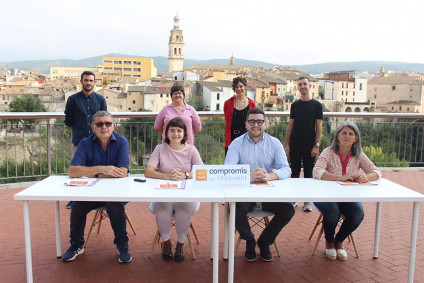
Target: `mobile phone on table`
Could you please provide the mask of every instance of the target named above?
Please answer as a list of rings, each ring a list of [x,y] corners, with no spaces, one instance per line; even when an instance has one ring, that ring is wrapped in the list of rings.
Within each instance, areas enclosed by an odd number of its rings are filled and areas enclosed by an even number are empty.
[[[136,182],[144,182],[142,183],[146,182],[146,179],[136,178],[133,180]]]

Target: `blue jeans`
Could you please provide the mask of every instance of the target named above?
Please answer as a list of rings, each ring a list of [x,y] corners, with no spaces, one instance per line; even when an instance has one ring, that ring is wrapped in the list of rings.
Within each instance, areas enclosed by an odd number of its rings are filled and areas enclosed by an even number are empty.
[[[314,202],[314,204],[320,211],[323,215],[323,225],[325,236],[326,241],[329,243],[335,243],[333,242],[341,243],[354,231],[358,228],[364,217],[364,211],[362,203],[358,202],[338,202],[334,203],[328,202]],[[345,217],[345,218],[337,234],[335,236],[335,230],[339,221],[342,213]]]
[[[118,248],[128,248],[128,238],[126,228],[125,202],[87,202],[75,201],[72,206],[70,220],[70,243],[81,248],[84,244],[84,231],[86,223],[87,214],[92,210],[100,207],[105,206],[110,219],[110,221],[115,237],[114,242]]]
[[[275,213],[275,215],[270,222],[263,231],[260,236],[261,240],[265,243],[269,245],[273,243],[280,232],[285,225],[288,224],[295,213],[292,203],[266,202],[262,202],[262,209],[265,211],[269,211]],[[236,208],[235,225],[237,230],[241,236],[242,239],[247,240],[253,240],[254,238],[249,222],[248,223],[247,213],[253,210],[253,208],[256,203],[254,202],[241,203],[236,203]]]

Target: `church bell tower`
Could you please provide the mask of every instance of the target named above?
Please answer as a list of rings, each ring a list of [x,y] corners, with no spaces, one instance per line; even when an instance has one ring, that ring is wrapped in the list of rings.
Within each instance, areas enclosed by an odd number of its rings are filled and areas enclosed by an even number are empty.
[[[179,18],[177,14],[174,18],[174,28],[170,31],[169,46],[169,53],[168,60],[169,66],[168,71],[171,72],[179,71],[183,71],[184,55],[184,41],[183,37],[182,32],[179,25]]]

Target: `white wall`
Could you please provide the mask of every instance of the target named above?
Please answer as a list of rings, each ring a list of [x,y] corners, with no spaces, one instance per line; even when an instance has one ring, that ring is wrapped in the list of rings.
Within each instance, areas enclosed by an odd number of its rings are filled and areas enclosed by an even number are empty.
[[[324,98],[326,100],[334,100],[338,101],[338,96],[337,89],[338,89],[336,81],[327,80],[324,84],[325,93]]]
[[[184,74],[185,80],[190,81],[199,81],[200,76],[197,74],[193,72],[187,71],[185,71]]]
[[[355,102],[367,102],[367,79],[365,78],[356,78],[355,81]],[[362,89],[361,91],[360,87],[362,83]]]
[[[285,84],[276,84],[277,94],[279,98],[284,98],[285,95],[287,90],[287,85]]]
[[[203,86],[202,87],[203,99],[203,103],[206,110],[211,110],[211,92],[207,87]]]
[[[153,94],[145,94],[143,95],[144,101],[144,109],[149,109],[147,110],[155,111],[155,95]]]

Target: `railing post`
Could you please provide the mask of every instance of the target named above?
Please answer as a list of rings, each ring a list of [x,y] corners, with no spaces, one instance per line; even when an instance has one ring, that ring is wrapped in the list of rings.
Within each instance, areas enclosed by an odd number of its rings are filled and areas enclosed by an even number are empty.
[[[47,154],[48,166],[48,170],[47,175],[50,176],[51,174],[51,142],[50,125],[50,119],[47,119]]]

